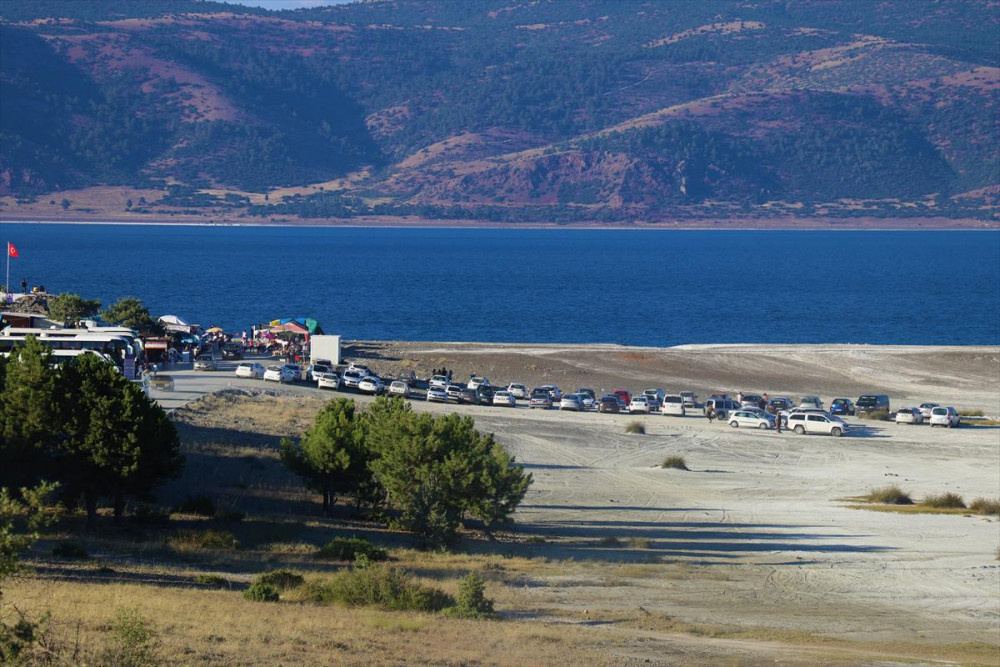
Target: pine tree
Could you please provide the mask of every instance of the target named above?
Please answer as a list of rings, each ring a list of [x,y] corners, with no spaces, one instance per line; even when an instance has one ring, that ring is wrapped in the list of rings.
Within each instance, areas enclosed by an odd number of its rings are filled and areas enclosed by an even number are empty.
[[[283,439],[281,446],[281,458],[287,467],[301,477],[309,488],[323,495],[323,514],[329,514],[338,495],[355,493],[370,478],[367,466],[367,458],[363,426],[356,414],[356,407],[353,401],[344,398],[331,401],[324,406],[317,415],[314,424],[297,443],[289,439]]]

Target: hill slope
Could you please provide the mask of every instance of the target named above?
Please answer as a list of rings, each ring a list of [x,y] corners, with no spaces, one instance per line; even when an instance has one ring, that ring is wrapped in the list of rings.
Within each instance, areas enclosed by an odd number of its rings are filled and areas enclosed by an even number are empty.
[[[190,0],[82,3],[48,0],[0,5],[0,194],[27,200],[42,194],[104,185],[158,191],[167,196],[143,211],[210,210],[213,214],[330,217],[373,215],[544,221],[649,220],[797,215],[994,217],[1000,185],[999,71],[995,48],[999,17],[991,2],[834,3],[806,1],[664,3],[651,1],[565,0],[557,2],[388,0],[289,12],[270,12]]]

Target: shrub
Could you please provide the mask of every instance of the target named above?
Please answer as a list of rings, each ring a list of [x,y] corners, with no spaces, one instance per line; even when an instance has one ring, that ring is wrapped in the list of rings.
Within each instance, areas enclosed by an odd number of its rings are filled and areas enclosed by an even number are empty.
[[[353,561],[360,555],[364,555],[369,561],[383,561],[388,559],[388,552],[384,549],[373,545],[365,538],[335,538],[320,548],[316,554],[317,558],[328,560]]]
[[[626,426],[626,433],[631,434],[645,434],[646,431],[644,423],[637,421],[631,421]]]
[[[393,610],[438,611],[455,604],[455,600],[441,590],[412,583],[402,571],[388,566],[376,565],[367,567],[357,567],[337,573],[331,582],[309,582],[296,592],[296,599],[321,604],[339,604],[347,606],[373,606]]]
[[[141,505],[135,509],[131,516],[132,521],[141,525],[150,526],[163,526],[169,523],[170,518],[168,513],[147,505]]]
[[[979,409],[965,409],[963,410],[959,410],[958,412],[960,416],[969,417],[981,417],[985,416],[984,410]]]
[[[194,496],[188,495],[184,501],[178,508],[177,512],[183,514],[191,514],[209,517],[215,516],[216,512],[216,507],[214,501],[209,497],[202,495],[198,495]]]
[[[885,421],[889,419],[889,412],[885,410],[878,410],[870,412],[858,412],[857,417],[864,420]]]
[[[217,588],[223,588],[228,586],[227,580],[220,576],[216,575],[211,575],[201,574],[196,576],[194,580],[196,584],[214,587]]]
[[[64,541],[56,545],[52,550],[52,555],[59,558],[78,560],[85,560],[90,558],[89,553],[81,546],[73,542]]]
[[[278,590],[273,586],[255,580],[242,594],[244,598],[251,601],[264,602],[274,602],[278,601],[280,596]]]
[[[908,494],[901,490],[899,486],[895,485],[888,486],[872,490],[865,498],[868,502],[876,503],[902,505],[909,505],[914,503]]]
[[[925,496],[921,504],[925,506],[937,508],[951,508],[964,509],[966,506],[963,498],[959,495],[948,491],[947,493],[936,495],[929,494]]]
[[[159,657],[159,644],[154,631],[147,620],[133,607],[118,609],[115,618],[109,627],[109,643],[104,652],[101,664],[111,667],[148,667],[162,663]]]
[[[280,592],[282,592],[296,588],[300,586],[305,582],[302,576],[287,570],[274,570],[257,575],[254,579],[252,583],[257,583],[273,587]]]
[[[1000,516],[1000,499],[991,499],[983,497],[974,499],[969,505],[968,508],[978,514],[985,515],[996,515]]]
[[[625,544],[621,540],[613,536],[609,536],[611,537],[606,537],[600,540],[600,544],[603,546],[619,548]]]
[[[459,586],[459,592],[455,606],[443,609],[443,613],[449,616],[459,618],[496,618],[493,601],[484,595],[485,586],[484,581],[473,571],[467,576],[463,578]]]
[[[675,469],[687,471],[689,469],[683,456],[675,455],[671,455],[666,458],[661,465],[661,468],[666,469]]]
[[[206,549],[231,550],[239,548],[240,543],[232,533],[227,531],[207,530],[202,531],[194,530],[182,530],[168,540],[168,546],[179,551]]]

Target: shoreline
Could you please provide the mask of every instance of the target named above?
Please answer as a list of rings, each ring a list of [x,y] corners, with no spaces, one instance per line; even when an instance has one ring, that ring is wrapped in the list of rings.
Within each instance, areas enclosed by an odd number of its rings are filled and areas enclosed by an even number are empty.
[[[0,214],[0,224],[52,224],[118,226],[213,227],[312,228],[322,227],[352,229],[380,228],[391,229],[476,229],[523,230],[658,231],[944,231],[1000,231],[1000,222],[968,219],[950,220],[939,218],[822,219],[812,218],[797,218],[752,222],[737,220],[711,220],[639,223],[628,224],[587,222],[569,223],[530,223],[514,222],[504,223],[470,220],[442,220],[438,221],[423,219],[409,221],[402,219],[317,219],[313,222],[301,218],[286,222],[265,219],[246,221],[192,219],[189,215],[178,219],[159,216],[140,219],[134,218],[98,217],[84,220],[63,218],[56,216],[36,216],[24,215],[8,219]]]

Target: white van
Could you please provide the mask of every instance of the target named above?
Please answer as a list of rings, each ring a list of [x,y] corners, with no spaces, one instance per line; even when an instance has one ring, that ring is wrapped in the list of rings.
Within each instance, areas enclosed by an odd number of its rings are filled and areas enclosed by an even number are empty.
[[[832,418],[824,414],[815,412],[793,412],[788,415],[787,422],[787,428],[793,430],[796,434],[817,433],[829,434],[840,438],[849,427],[846,423]]]

